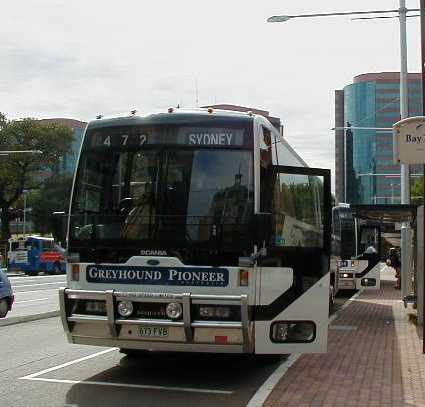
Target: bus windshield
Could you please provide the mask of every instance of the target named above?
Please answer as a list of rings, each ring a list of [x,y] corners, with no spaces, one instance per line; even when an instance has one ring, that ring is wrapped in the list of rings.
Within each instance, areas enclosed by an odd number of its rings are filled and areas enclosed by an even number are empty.
[[[253,177],[252,150],[231,145],[220,148],[216,143],[226,143],[233,135],[222,131],[214,140],[215,133],[210,130],[191,134],[187,140],[196,142],[200,146],[174,145],[147,142],[131,147],[113,145],[113,139],[101,138],[97,145],[83,148],[74,189],[71,217],[70,238],[76,240],[115,240],[124,241],[175,242],[179,246],[185,244],[220,243],[220,247],[239,239],[245,234],[253,212]],[[140,142],[140,132],[135,136],[136,142]],[[132,143],[132,135],[125,141]],[[120,140],[125,140],[121,134]]]

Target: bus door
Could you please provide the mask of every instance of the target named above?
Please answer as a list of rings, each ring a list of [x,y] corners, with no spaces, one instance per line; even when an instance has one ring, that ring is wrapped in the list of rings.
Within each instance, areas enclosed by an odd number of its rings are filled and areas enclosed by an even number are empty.
[[[21,238],[17,239],[9,239],[8,263],[8,269],[23,269],[28,266],[28,254],[25,245],[25,240]]]
[[[31,269],[33,270],[37,269],[37,262],[38,258],[37,254],[38,250],[37,246],[38,242],[37,241],[32,239],[33,238],[28,238],[25,242],[25,249],[27,253],[28,260],[28,264],[29,264]]]
[[[268,238],[260,242],[262,254],[258,262],[260,277],[258,304],[254,309],[255,329],[255,352],[264,354],[301,353],[326,352],[329,310],[329,279],[331,206],[330,183],[330,171],[326,170],[301,167],[273,166],[269,173],[269,180],[261,179],[261,211],[271,213]]]
[[[358,253],[355,270],[355,279],[356,289],[362,290],[380,289],[380,274],[383,264],[381,261],[381,228],[377,225],[360,225],[358,235]]]

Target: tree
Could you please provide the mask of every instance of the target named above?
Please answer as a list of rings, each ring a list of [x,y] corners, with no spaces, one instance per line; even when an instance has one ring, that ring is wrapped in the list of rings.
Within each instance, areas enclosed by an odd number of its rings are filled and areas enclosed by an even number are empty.
[[[51,173],[57,170],[60,157],[70,152],[73,139],[73,134],[71,130],[61,125],[53,124],[43,124],[34,119],[28,118],[20,120],[7,121],[4,115],[0,114],[0,151],[29,150],[40,150],[43,154],[23,153],[10,154],[6,156],[0,156],[0,205],[1,235],[2,239],[8,239],[10,235],[9,223],[12,218],[13,208],[25,189],[39,189],[46,179],[43,173]]]
[[[423,194],[424,188],[423,189],[424,183],[424,177],[422,176],[418,178],[417,178],[411,187],[411,202],[414,204],[422,204],[424,193]]]
[[[42,185],[40,189],[31,194],[28,200],[27,205],[32,208],[31,217],[36,231],[44,234],[52,232],[53,228],[52,215],[53,212],[68,212],[73,177],[69,175],[53,175]]]

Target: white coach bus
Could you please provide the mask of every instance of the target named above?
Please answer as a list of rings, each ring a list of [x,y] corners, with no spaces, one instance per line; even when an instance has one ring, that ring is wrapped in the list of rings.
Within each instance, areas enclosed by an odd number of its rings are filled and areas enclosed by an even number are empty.
[[[382,209],[376,205],[351,205],[343,203],[332,208],[333,219],[331,259],[331,284],[336,292],[342,290],[368,290],[380,288],[380,273],[385,264],[382,260],[383,256],[382,251],[381,222],[367,218],[367,214]],[[383,211],[391,211],[390,206]]]
[[[74,181],[67,231],[68,253],[67,287],[60,290],[61,319],[70,343],[117,347],[127,354],[135,350],[163,351],[281,354],[297,352],[325,352],[327,345],[331,209],[330,174],[328,170],[308,168],[267,119],[255,114],[205,109],[186,110],[171,108],[162,113],[96,120],[89,123],[85,133]]]

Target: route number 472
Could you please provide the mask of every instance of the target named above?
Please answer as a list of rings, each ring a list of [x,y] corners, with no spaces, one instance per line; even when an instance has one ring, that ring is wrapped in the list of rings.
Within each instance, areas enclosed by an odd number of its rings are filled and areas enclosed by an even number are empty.
[[[129,136],[127,134],[123,134],[119,136],[118,136],[120,140],[119,142],[121,146],[127,146],[127,144]],[[147,143],[147,135],[145,134],[142,134],[138,135],[138,142],[140,146],[141,146]],[[112,142],[111,141],[111,136],[107,136],[102,143],[106,146],[111,147]]]

